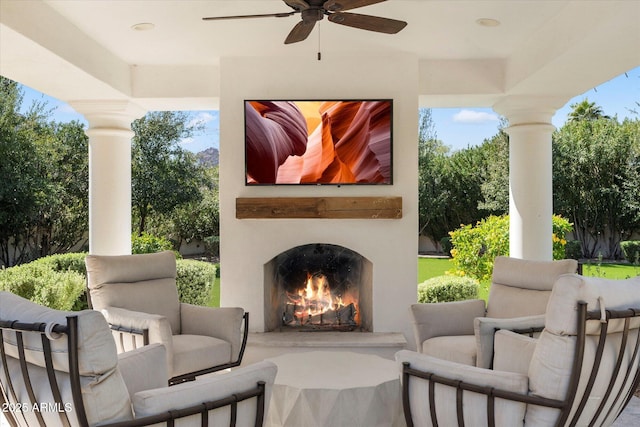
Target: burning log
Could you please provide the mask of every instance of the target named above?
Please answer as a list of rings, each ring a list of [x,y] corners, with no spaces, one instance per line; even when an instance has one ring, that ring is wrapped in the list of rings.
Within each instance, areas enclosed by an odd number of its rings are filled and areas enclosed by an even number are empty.
[[[316,325],[329,326],[333,325],[340,326],[357,326],[356,319],[355,320],[357,311],[355,305],[352,303],[345,306],[334,309],[330,309],[323,313],[315,314],[311,315],[298,312],[303,307],[292,304],[286,304],[283,316],[283,324],[286,326],[299,326]]]

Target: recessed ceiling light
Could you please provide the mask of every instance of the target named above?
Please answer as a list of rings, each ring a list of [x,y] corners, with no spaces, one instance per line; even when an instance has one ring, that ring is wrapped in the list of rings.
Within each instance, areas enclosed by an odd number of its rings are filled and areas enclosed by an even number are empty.
[[[480,18],[476,20],[476,23],[481,26],[488,27],[496,27],[500,25],[500,21],[490,18]]]
[[[138,23],[131,26],[131,29],[137,31],[147,31],[151,30],[155,28],[155,25],[152,23]]]

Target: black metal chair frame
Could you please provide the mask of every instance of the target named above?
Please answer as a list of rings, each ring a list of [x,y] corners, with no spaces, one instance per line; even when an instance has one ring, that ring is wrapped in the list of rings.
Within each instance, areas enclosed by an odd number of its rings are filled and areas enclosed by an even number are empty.
[[[30,401],[20,403],[32,405],[51,404],[58,408],[66,408],[70,402],[63,402],[53,366],[50,340],[45,332],[47,323],[24,323],[17,321],[0,319],[0,356],[5,371],[0,373],[0,379],[4,377],[8,383],[0,382],[0,404],[3,408],[12,406],[10,402],[17,403],[14,381],[23,381]],[[230,405],[230,427],[235,426],[237,415],[237,403],[256,397],[256,427],[263,425],[265,410],[265,382],[259,381],[255,387],[242,393],[236,393],[222,399],[204,402],[185,408],[127,421],[101,424],[101,427],[132,427],[145,426],[162,423],[169,427],[174,426],[174,420],[194,415],[200,414],[201,425],[208,425],[208,415],[211,410]],[[77,316],[68,316],[66,325],[55,324],[51,329],[54,333],[68,335],[69,372],[73,402],[73,411],[58,411],[61,426],[71,426],[69,415],[73,412],[79,425],[89,427],[81,393],[78,359],[78,347]],[[39,334],[41,338],[46,369],[50,390],[56,402],[40,402],[32,386],[25,354],[23,334]],[[6,329],[15,333],[22,378],[11,378],[8,371],[6,345],[3,333]],[[14,427],[18,426],[19,413],[4,412],[10,425]],[[46,427],[47,425],[39,412],[35,411],[40,427]]]
[[[169,386],[194,380],[197,376],[235,367],[241,364],[246,347],[248,337],[249,325],[249,312],[243,313],[243,334],[240,351],[236,360],[228,363],[218,365],[205,369],[173,377],[169,379]],[[119,332],[117,339],[124,349],[124,344],[125,336],[128,335],[133,348],[137,348],[137,342],[134,335],[142,335],[143,345],[149,345],[149,330],[145,329],[141,330],[137,329],[133,329],[113,324],[109,324],[112,331]]]
[[[432,425],[439,426],[435,402],[435,384],[442,384],[456,389],[456,401],[458,426],[464,426],[463,413],[463,390],[485,395],[487,399],[487,424],[491,427],[495,426],[495,398],[521,402],[527,404],[559,409],[560,414],[555,426],[575,425],[580,417],[589,397],[597,376],[607,337],[608,321],[612,319],[624,319],[624,328],[618,356],[607,391],[607,398],[603,400],[593,417],[590,426],[598,418],[608,403],[613,407],[623,399],[624,403],[619,411],[624,409],[640,384],[640,328],[638,328],[634,353],[624,375],[624,384],[615,396],[610,395],[618,375],[623,368],[623,352],[628,340],[630,329],[630,322],[632,318],[640,317],[640,308],[631,308],[624,310],[606,310],[606,322],[601,321],[598,345],[595,356],[595,361],[582,396],[576,396],[583,363],[586,335],[586,325],[589,320],[602,320],[600,310],[588,311],[586,302],[578,302],[578,323],[576,349],[567,394],[565,400],[559,400],[527,395],[451,379],[428,372],[411,368],[408,362],[403,362],[402,377],[402,388],[403,406],[407,427],[414,427],[409,396],[409,382],[416,378],[429,381],[429,406]],[[579,403],[572,419],[568,422],[571,410],[578,398]],[[622,392],[631,380],[628,394],[623,397]],[[638,367],[635,376],[630,378],[634,366]]]

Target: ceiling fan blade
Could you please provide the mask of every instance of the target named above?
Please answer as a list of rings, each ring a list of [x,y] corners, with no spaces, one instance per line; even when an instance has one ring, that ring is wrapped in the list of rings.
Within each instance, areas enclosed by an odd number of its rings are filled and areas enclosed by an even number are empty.
[[[227,20],[236,19],[253,18],[276,17],[288,17],[299,12],[295,11],[290,12],[279,13],[265,14],[243,15],[228,16],[212,17],[204,17],[201,19],[207,21],[212,20]]]
[[[387,0],[327,0],[323,6],[324,9],[331,12],[331,11],[335,12],[348,10],[366,6],[386,1]]]
[[[299,42],[305,40],[309,35],[313,29],[315,25],[316,21],[304,22],[306,21],[301,21],[297,24],[296,24],[287,37],[284,43],[289,44]]]
[[[328,20],[335,23],[360,29],[389,34],[395,34],[402,30],[407,24],[406,22],[387,18],[351,13],[336,12],[328,15]]]
[[[304,0],[283,0],[288,6],[294,9],[299,11],[308,9],[311,6]]]

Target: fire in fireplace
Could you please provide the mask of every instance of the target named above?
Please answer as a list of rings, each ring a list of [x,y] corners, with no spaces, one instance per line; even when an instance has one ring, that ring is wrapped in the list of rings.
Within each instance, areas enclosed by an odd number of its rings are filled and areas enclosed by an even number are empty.
[[[307,279],[304,287],[294,292],[285,291],[285,308],[283,316],[283,324],[287,326],[298,327],[302,326],[321,327],[352,329],[359,325],[358,299],[355,290],[342,295],[332,294],[330,285],[327,276],[320,272],[312,274],[307,271]]]
[[[265,326],[267,330],[284,329],[346,331],[371,329],[371,263],[359,254],[345,247],[327,244],[310,244],[293,248],[277,256],[265,265]]]

